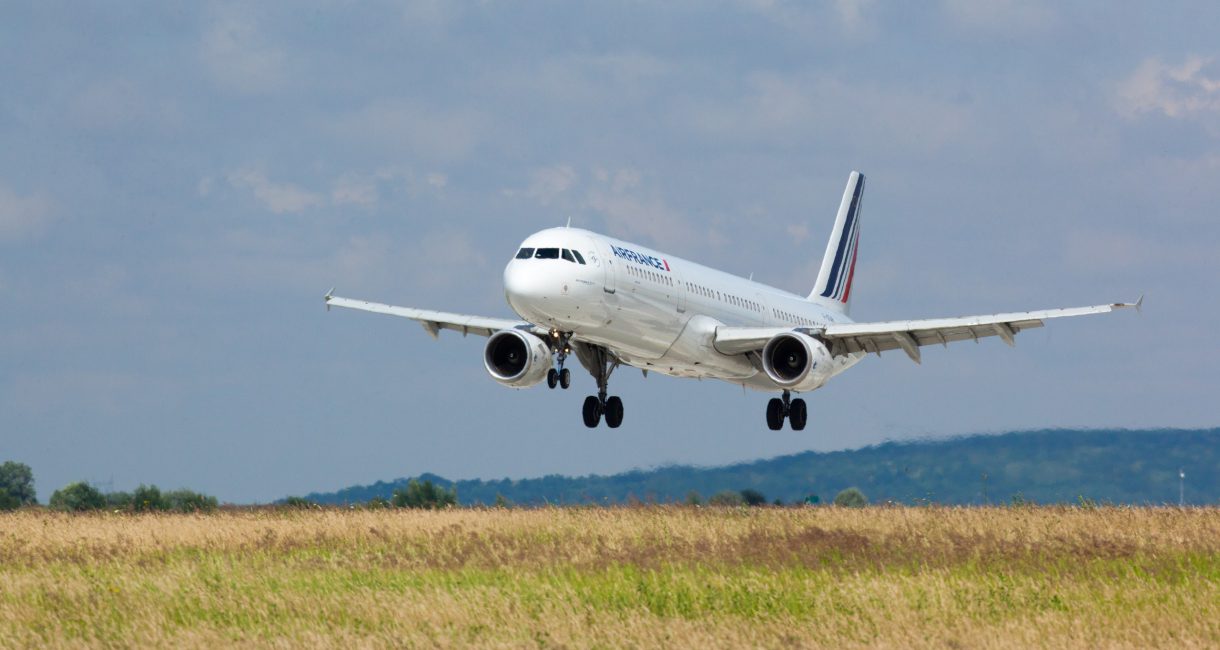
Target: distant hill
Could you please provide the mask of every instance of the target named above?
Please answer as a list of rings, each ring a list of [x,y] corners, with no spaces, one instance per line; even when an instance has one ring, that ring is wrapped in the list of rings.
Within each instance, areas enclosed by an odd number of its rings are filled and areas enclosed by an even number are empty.
[[[1186,472],[1185,497],[1187,504],[1214,504],[1220,502],[1220,429],[1201,430],[1049,430],[893,443],[840,452],[809,452],[719,467],[669,466],[617,474],[570,477],[555,475],[519,480],[449,480],[428,473],[419,477],[447,487],[455,485],[462,505],[492,504],[499,494],[517,505],[566,504],[681,501],[693,489],[705,498],[722,490],[755,489],[771,500],[798,501],[815,494],[825,503],[844,487],[857,486],[874,502],[962,504],[1005,503],[1021,500],[1043,503],[1077,503],[1082,499],[1115,504],[1177,504],[1179,493],[1179,467]],[[408,478],[306,495],[306,499],[329,504],[363,503],[376,496],[388,498],[395,489],[406,485]]]

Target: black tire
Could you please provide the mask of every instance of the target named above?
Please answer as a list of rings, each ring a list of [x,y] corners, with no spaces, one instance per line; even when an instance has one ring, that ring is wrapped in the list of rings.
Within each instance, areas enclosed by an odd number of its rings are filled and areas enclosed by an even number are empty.
[[[553,368],[548,370],[547,377],[547,384],[550,389],[554,389],[558,382],[558,375],[557,371]]]
[[[612,396],[607,399],[606,406],[606,422],[608,427],[613,428],[617,428],[621,425],[624,415],[624,409],[622,401],[618,396]]]
[[[804,399],[797,399],[791,400],[789,416],[789,423],[793,431],[800,431],[804,429],[807,421],[807,408]]]
[[[766,419],[769,429],[774,430],[780,430],[783,426],[784,417],[782,400],[778,398],[773,398],[767,403],[766,415]]]
[[[584,402],[582,412],[584,424],[590,428],[594,428],[598,426],[601,418],[601,410],[599,401],[596,396],[587,396]]]
[[[560,387],[565,390],[569,388],[571,383],[571,374],[569,369],[565,368],[559,372],[558,380]]]

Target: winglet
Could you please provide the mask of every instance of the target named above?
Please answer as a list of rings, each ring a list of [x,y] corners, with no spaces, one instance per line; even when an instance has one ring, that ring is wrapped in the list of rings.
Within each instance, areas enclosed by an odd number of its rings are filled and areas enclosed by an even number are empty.
[[[1144,294],[1141,294],[1137,300],[1133,303],[1116,303],[1112,305],[1112,309],[1127,308],[1134,307],[1136,311],[1142,313],[1142,304],[1144,300]]]
[[[326,306],[327,311],[331,310],[330,309],[330,301],[333,296],[334,286],[325,294],[324,299]]]

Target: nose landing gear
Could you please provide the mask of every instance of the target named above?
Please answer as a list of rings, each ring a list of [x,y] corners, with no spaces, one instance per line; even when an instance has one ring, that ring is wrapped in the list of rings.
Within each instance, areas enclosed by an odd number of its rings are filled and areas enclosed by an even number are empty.
[[[547,384],[550,389],[554,389],[557,385],[564,390],[569,388],[571,381],[571,372],[563,366],[567,357],[571,352],[569,340],[571,336],[571,332],[565,333],[552,330],[551,335],[553,342],[552,349],[556,351],[556,367],[549,370],[547,374]]]
[[[805,401],[799,398],[790,400],[791,395],[790,391],[784,390],[781,398],[772,398],[768,403],[766,413],[767,426],[772,430],[782,430],[784,418],[788,419],[792,430],[797,431],[803,430],[807,421],[807,409]]]

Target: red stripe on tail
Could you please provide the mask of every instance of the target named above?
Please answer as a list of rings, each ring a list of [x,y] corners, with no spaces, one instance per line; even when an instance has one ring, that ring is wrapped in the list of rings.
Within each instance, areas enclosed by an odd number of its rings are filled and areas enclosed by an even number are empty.
[[[852,284],[857,257],[858,245],[858,240],[857,240],[855,249],[853,251],[852,261],[843,297],[841,298],[841,302],[845,304],[849,301]]]

